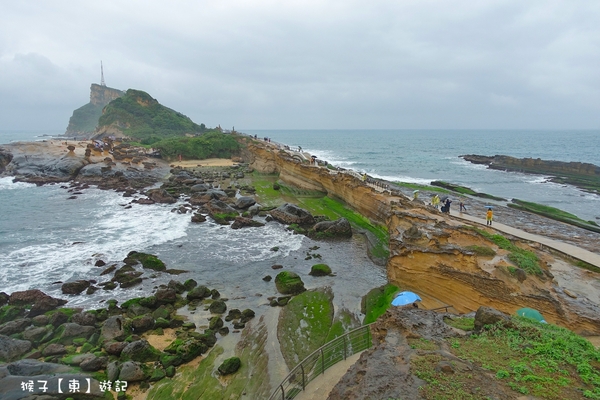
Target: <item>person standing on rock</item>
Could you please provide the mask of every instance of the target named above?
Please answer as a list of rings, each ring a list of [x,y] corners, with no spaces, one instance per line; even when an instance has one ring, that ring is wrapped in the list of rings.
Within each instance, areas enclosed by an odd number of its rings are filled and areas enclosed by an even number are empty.
[[[493,212],[491,207],[489,207],[486,214],[486,221],[488,226],[491,226],[492,224],[493,216]]]

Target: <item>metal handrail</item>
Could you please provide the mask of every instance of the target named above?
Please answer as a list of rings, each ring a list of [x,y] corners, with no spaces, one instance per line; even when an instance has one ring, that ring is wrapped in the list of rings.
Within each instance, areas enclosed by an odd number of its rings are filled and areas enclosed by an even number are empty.
[[[438,308],[429,309],[429,311],[437,311],[443,309],[445,309],[445,312],[448,312],[448,308],[453,308],[453,306],[451,305],[444,305],[446,306],[436,307]]]
[[[284,400],[294,399],[300,392],[305,390],[306,386],[314,379],[325,372],[325,370],[352,355],[369,348],[372,346],[372,340],[370,328],[371,324],[367,324],[346,333],[325,344],[313,352],[303,360],[295,367],[289,373],[272,393],[268,400],[274,400],[280,398]]]

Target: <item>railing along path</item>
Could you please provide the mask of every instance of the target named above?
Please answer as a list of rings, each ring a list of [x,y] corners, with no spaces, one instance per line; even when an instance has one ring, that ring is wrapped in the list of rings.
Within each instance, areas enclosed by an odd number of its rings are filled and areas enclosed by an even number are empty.
[[[316,350],[294,367],[270,396],[268,400],[274,400],[278,399],[287,400],[295,398],[299,393],[305,389],[309,382],[325,372],[330,367],[352,355],[372,347],[372,339],[370,329],[370,323],[348,332],[341,336],[327,343]]]

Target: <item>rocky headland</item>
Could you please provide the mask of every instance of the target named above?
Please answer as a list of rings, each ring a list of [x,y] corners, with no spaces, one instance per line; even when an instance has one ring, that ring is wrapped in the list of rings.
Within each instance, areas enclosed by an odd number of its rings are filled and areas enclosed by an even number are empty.
[[[592,193],[600,194],[600,166],[589,163],[573,162],[566,162],[551,160],[547,160],[528,158],[519,158],[503,155],[488,156],[478,155],[460,155],[461,158],[472,163],[486,165],[491,169],[519,172],[550,176],[549,180],[553,182],[573,185]]]
[[[310,161],[310,156],[242,135],[238,137],[242,150],[231,167],[176,168],[122,142],[107,141],[101,149],[91,142],[53,141],[4,145],[0,152],[0,170],[6,176],[37,184],[68,182],[84,190],[86,184],[122,191],[127,198],[136,192],[144,196],[131,200],[140,203],[181,203],[174,211],[187,214],[198,224],[209,218],[232,229],[261,226],[258,217],[276,220],[302,234],[323,239],[348,237],[359,230],[346,219],[329,220],[288,202],[279,206],[264,206],[263,193],[251,184],[253,174],[276,174],[277,185],[333,199],[387,232],[385,257],[374,255],[386,268],[389,283],[421,294],[425,309],[448,305],[455,314],[469,314],[485,305],[510,315],[525,305],[541,311],[547,321],[586,335],[600,335],[599,298],[595,293],[598,272],[580,269],[570,256],[509,235],[501,235],[490,228],[478,227],[440,212],[420,201],[411,200],[402,189],[389,183],[363,179],[355,173]],[[239,349],[243,374],[225,383],[234,392],[237,382],[255,398],[264,398],[270,391],[264,369],[268,363],[261,353],[268,335],[264,320],[250,321],[251,309],[223,320],[227,303],[207,287],[196,299],[193,282],[173,282],[145,298],[100,310],[59,311],[63,301],[35,292],[29,300],[17,301],[21,293],[3,294],[2,349],[12,349],[0,355],[6,364],[0,375],[16,394],[15,382],[23,377],[11,371],[21,371],[24,356],[48,364],[67,375],[74,372],[60,369],[65,365],[75,366],[77,371],[99,371],[99,377],[144,382],[141,387],[162,387],[166,393],[152,398],[178,397],[177,378],[184,387],[195,384],[191,363],[203,352],[210,361],[211,348],[221,336],[227,335],[224,322],[232,321],[231,329],[244,330],[239,343],[256,343]],[[390,332],[392,326],[435,326],[429,333],[401,330],[391,339],[378,338],[392,348],[376,347],[384,357],[363,360],[353,373],[360,377],[377,369],[385,371],[377,382],[382,385],[395,379],[394,369],[381,368],[385,358],[407,344],[398,334],[410,339],[429,335],[444,341],[457,335],[436,312],[420,310],[391,311],[373,329],[377,332]],[[599,234],[503,206],[494,212],[508,223],[597,251]],[[225,304],[225,310],[212,310],[211,326],[201,333],[177,315],[176,309],[190,304],[210,308],[214,304]],[[144,262],[133,253],[129,261],[123,260],[107,272],[113,285],[136,285]],[[276,280],[281,296],[270,299],[272,307],[284,307],[296,296],[306,296],[296,276],[285,273]],[[352,389],[352,375],[347,376],[342,387],[330,398],[361,398],[361,388]],[[175,334],[163,350],[148,344],[159,333],[171,328]],[[64,289],[81,293],[101,285],[91,282],[72,282]],[[124,331],[118,336],[104,337],[107,322]],[[407,387],[415,389],[424,383],[406,374]],[[166,376],[175,377],[168,388],[155,384]],[[475,198],[469,200],[472,209],[484,208]],[[367,233],[372,247],[381,239]],[[162,186],[149,190],[141,189],[160,182]],[[207,375],[201,382],[214,382]],[[445,361],[456,360],[444,353]],[[121,376],[123,369],[134,375]],[[247,327],[232,324],[249,322]],[[38,305],[37,298],[46,300]]]

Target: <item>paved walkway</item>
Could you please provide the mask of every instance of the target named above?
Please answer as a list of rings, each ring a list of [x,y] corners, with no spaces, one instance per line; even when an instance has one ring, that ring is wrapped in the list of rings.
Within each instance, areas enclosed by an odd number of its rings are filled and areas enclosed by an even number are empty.
[[[305,390],[299,393],[294,399],[297,400],[322,400],[326,399],[333,388],[345,374],[352,365],[354,365],[359,358],[362,351],[349,357],[345,360],[339,362],[325,370],[324,374],[320,375],[308,384]]]
[[[600,255],[578,247],[573,245],[551,239],[538,235],[525,232],[521,230],[499,223],[493,222],[491,228],[526,240],[536,242],[582,261],[586,262],[600,268]],[[474,217],[468,214],[462,213],[452,213],[451,217],[464,220],[482,225],[486,225],[486,221],[481,218]]]

